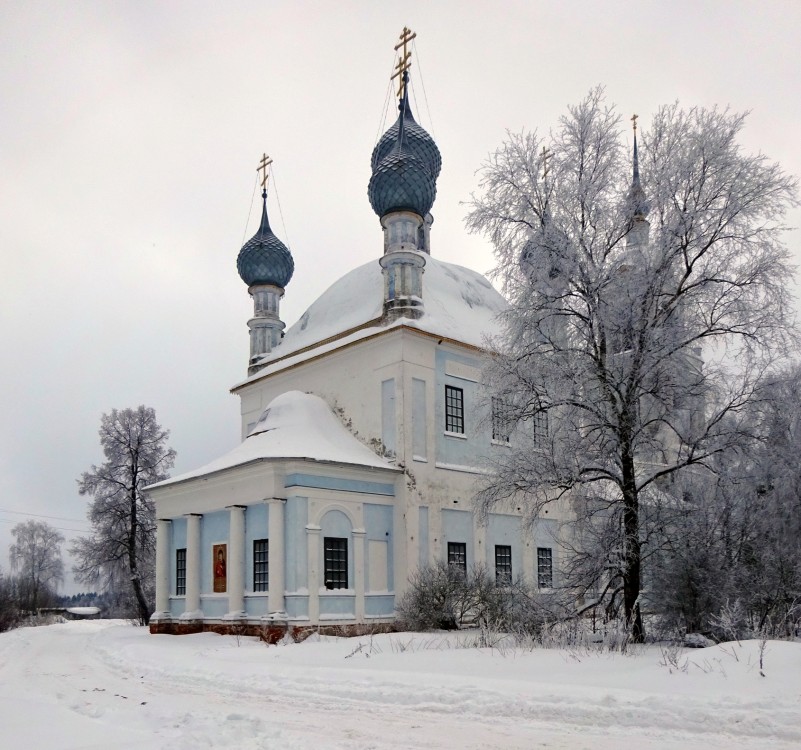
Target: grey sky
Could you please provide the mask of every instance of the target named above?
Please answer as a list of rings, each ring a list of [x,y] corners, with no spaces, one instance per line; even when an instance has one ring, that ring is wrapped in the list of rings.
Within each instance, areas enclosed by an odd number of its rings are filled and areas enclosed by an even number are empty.
[[[176,472],[196,468],[239,441],[238,401],[227,389],[245,376],[251,303],[234,265],[240,245],[257,229],[258,202],[246,229],[261,152],[276,159],[269,207],[273,229],[291,248],[297,267],[282,304],[282,318],[290,325],[337,276],[381,253],[383,236],[366,197],[370,153],[387,113],[384,106],[395,40],[405,24],[418,33],[413,70],[414,112],[436,139],[443,156],[432,236],[433,255],[485,272],[494,264],[488,243],[463,231],[464,205],[476,183],[475,171],[508,130],[549,129],[564,111],[600,82],[623,113],[638,112],[645,126],[657,106],[671,101],[752,111],[743,141],[750,151],[762,150],[792,174],[801,174],[798,40],[801,36],[800,2],[407,2],[401,5],[370,2],[65,2],[0,2],[0,348],[0,568],[6,570],[10,528],[27,513],[82,519],[87,500],[78,496],[75,479],[101,456],[97,435],[101,412],[144,403],[155,408],[178,453]],[[801,233],[793,231],[787,242],[801,261]],[[86,524],[50,519],[54,525],[77,530]],[[797,227],[801,213],[794,211],[788,222]]]

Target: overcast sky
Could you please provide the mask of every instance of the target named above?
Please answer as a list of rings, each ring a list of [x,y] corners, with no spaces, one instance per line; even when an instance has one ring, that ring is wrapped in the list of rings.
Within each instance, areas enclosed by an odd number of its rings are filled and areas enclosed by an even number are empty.
[[[0,2],[0,503],[0,569],[5,570],[12,525],[36,513],[62,529],[83,530],[87,499],[78,496],[76,478],[102,458],[97,433],[101,413],[144,403],[155,408],[179,455],[174,472],[191,470],[233,447],[239,440],[238,400],[227,390],[246,375],[250,299],[234,265],[240,246],[257,228],[259,206],[253,202],[257,162],[264,150],[275,159],[269,207],[273,229],[290,247],[297,267],[282,304],[282,318],[291,325],[321,292],[348,269],[380,256],[383,235],[366,197],[370,154],[381,126],[395,116],[385,106],[394,43],[405,24],[418,33],[413,66],[413,109],[440,146],[444,162],[433,211],[432,254],[486,273],[495,264],[489,244],[463,230],[464,202],[476,187],[475,170],[511,129],[549,130],[564,111],[599,83],[626,116],[636,111],[645,127],[658,105],[673,102],[751,111],[743,144],[778,161],[792,174],[801,174],[801,91],[798,46],[801,30],[800,2],[540,2],[201,2],[7,2]],[[801,261],[801,233],[793,231],[786,240]],[[788,220],[797,227],[801,213],[795,210]]]

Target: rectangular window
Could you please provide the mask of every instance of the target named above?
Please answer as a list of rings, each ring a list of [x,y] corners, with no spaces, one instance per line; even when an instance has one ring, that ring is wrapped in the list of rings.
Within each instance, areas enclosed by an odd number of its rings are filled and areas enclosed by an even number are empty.
[[[268,539],[260,539],[253,542],[253,592],[264,592],[268,591],[269,580],[268,575]]]
[[[464,408],[463,389],[445,385],[445,431],[464,434]]]
[[[176,595],[181,596],[186,596],[186,548],[181,549],[176,549]]]
[[[466,551],[466,543],[452,542],[448,542],[447,549],[448,560],[448,565],[460,571],[461,573],[466,574],[467,570]]]
[[[552,548],[537,548],[537,575],[539,588],[553,588],[553,573]]]
[[[324,581],[326,589],[348,589],[348,559],[347,538],[324,537]]]
[[[547,438],[549,433],[548,416],[547,412],[541,411],[534,414],[534,428],[535,442],[539,443]]]
[[[509,442],[509,437],[511,430],[512,422],[511,407],[500,398],[494,396],[491,403],[492,409],[492,439],[501,442]]]
[[[495,559],[496,583],[502,585],[509,584],[512,579],[512,566],[511,545],[495,545]]]

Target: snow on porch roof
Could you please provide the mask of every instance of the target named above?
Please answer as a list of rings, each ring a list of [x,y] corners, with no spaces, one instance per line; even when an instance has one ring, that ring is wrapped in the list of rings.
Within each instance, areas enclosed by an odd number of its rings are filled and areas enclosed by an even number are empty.
[[[317,396],[297,391],[289,391],[273,399],[245,440],[231,451],[196,470],[182,474],[151,486],[147,489],[158,488],[196,478],[263,459],[304,459],[353,465],[363,467],[397,470],[395,466],[375,453],[357,440],[342,424],[324,400]]]
[[[480,273],[427,256],[423,279],[423,314],[421,319],[405,323],[432,334],[478,347],[483,347],[485,337],[499,331],[497,316],[509,306],[506,300]],[[260,360],[260,365],[266,365],[370,323],[378,324],[383,312],[384,282],[381,267],[376,259],[347,273],[328,288],[287,331],[279,346]],[[233,388],[264,376],[264,372],[257,372]],[[310,351],[309,357],[317,353]]]

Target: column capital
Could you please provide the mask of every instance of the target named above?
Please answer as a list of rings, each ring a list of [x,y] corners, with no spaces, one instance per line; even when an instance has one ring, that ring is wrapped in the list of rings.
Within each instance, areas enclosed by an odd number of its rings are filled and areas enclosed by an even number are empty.
[[[231,510],[246,510],[247,506],[243,505],[235,504],[233,505],[225,506],[226,509]]]
[[[287,502],[287,498],[270,497],[268,498],[263,498],[261,502],[268,504],[284,504]]]
[[[352,534],[354,537],[358,536],[362,537],[366,535],[366,530],[362,528],[357,528],[352,530]]]
[[[307,534],[320,534],[322,529],[319,525],[313,524],[309,524],[305,527]]]

